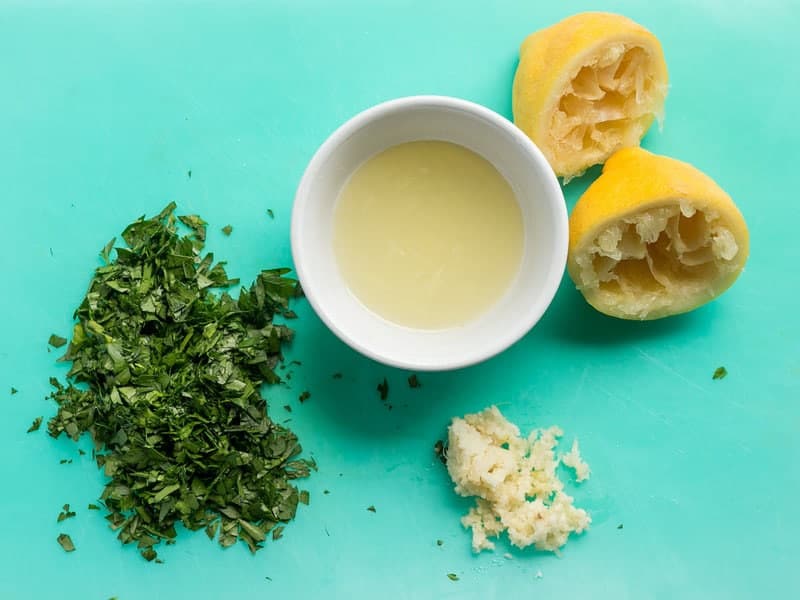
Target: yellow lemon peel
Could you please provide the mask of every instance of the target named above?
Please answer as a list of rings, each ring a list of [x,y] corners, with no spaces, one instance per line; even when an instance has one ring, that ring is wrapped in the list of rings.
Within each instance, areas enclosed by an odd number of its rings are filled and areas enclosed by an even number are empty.
[[[690,164],[635,148],[621,149],[607,161],[600,176],[579,199],[570,217],[568,272],[587,301],[600,312],[623,319],[656,319],[692,310],[717,297],[732,285],[742,271],[749,253],[749,234],[744,218],[730,197],[709,177]]]
[[[637,146],[655,118],[662,116],[668,84],[668,73],[661,46],[657,38],[641,25],[621,15],[598,12],[587,12],[572,16],[528,36],[521,45],[519,65],[515,75],[512,93],[513,120],[542,150],[556,174],[568,180],[583,173],[590,166],[604,162],[614,152],[624,147]]]

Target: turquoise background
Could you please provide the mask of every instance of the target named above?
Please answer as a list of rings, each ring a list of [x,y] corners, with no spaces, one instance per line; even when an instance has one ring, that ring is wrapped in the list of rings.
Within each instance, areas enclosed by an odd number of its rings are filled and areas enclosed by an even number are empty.
[[[411,1],[159,2],[4,2],[0,7],[0,272],[4,277],[0,350],[0,598],[217,598],[545,598],[737,598],[798,596],[800,461],[800,320],[797,307],[800,205],[797,192],[800,4],[789,0],[708,0],[571,2],[429,0]],[[302,361],[289,384],[267,390],[271,415],[290,423],[321,468],[305,485],[312,497],[280,539],[252,557],[242,544],[224,551],[200,534],[180,533],[177,545],[163,549],[164,565],[148,564],[109,531],[101,514],[85,510],[101,491],[103,476],[71,442],[25,431],[36,415],[53,416],[56,407],[45,400],[48,376],[65,374],[46,344],[51,331],[66,335],[104,243],[132,220],[176,200],[182,212],[199,212],[212,224],[208,248],[229,262],[231,274],[250,282],[260,268],[290,264],[289,221],[293,193],[306,162],[330,132],[354,113],[385,99],[431,92],[463,97],[510,116],[510,92],[518,45],[527,33],[587,8],[623,12],[652,29],[663,42],[671,78],[665,127],[647,136],[644,147],[690,161],[713,176],[738,202],[751,229],[752,254],[744,275],[721,300],[685,316],[652,323],[617,322],[591,310],[566,278],[548,314],[522,341],[495,359],[459,372],[420,375],[423,388],[409,390],[405,373],[376,364],[347,349],[300,301],[297,339],[288,356]],[[474,556],[459,519],[470,503],[457,497],[431,449],[452,418],[494,403],[524,429],[560,424],[567,443],[577,436],[594,473],[588,482],[569,489],[594,518],[589,533],[569,541],[561,556],[512,549],[503,541],[495,552]],[[565,188],[570,207],[598,170]],[[385,376],[390,384],[391,413],[379,400],[374,386]],[[71,534],[78,551],[66,555],[54,540],[61,531]],[[59,525],[55,518],[66,501],[79,516]],[[728,378],[712,382],[711,373],[724,364]],[[307,388],[313,397],[301,406],[296,396]],[[227,239],[218,230],[229,222],[235,230]]]

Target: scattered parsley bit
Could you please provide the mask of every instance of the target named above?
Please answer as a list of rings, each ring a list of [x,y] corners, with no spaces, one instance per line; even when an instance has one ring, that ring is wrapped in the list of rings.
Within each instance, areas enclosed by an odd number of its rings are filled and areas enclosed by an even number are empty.
[[[267,209],[267,213],[270,218],[274,219],[274,213],[272,209]]]
[[[326,490],[323,490],[323,494],[327,495],[331,493],[330,492],[328,489],[324,489]]]
[[[376,509],[374,505],[370,505],[367,509],[367,511],[374,513],[376,513]]]
[[[296,313],[292,310],[289,310],[284,313],[284,318],[289,319],[295,319],[298,317]]]
[[[444,542],[443,540],[439,539],[437,539],[436,542],[437,546],[443,546]]]
[[[459,576],[454,573],[448,573],[447,576],[451,581],[459,581]]]
[[[87,507],[89,511],[90,510],[100,510],[100,506],[97,505],[92,503],[89,503]]]
[[[408,377],[408,383],[410,388],[417,388],[421,387],[421,384],[416,374],[413,374]]]
[[[110,261],[111,243],[104,250],[109,260],[96,270],[85,298],[75,312],[76,324],[64,361],[71,362],[67,386],[51,377],[55,390],[51,395],[60,408],[48,425],[50,435],[57,438],[63,433],[76,441],[89,431],[98,451],[92,455],[108,479],[101,497],[108,511],[106,518],[122,543],[135,543],[148,562],[157,559],[155,545],[175,543],[177,523],[195,531],[218,521],[217,540],[225,548],[241,540],[255,553],[270,530],[294,517],[300,495],[292,480],[308,476],[316,466],[313,460],[297,459],[302,450],[295,434],[267,417],[265,401],[259,392],[262,384],[281,381],[274,369],[281,359],[281,345],[293,337],[291,329],[273,322],[274,315],[288,311],[288,300],[295,295],[296,282],[285,277],[288,269],[263,270],[249,288],[242,289],[238,299],[212,290],[239,283],[226,275],[223,262],[214,264],[213,254],[203,254],[206,223],[196,214],[178,218],[194,232],[182,237],[176,228],[175,203],[169,204],[156,218],[136,220],[122,232],[127,247],[117,247],[115,260]]]
[[[11,386],[10,391],[11,395],[14,395],[18,393],[18,390],[16,388],[12,387]]]
[[[228,225],[227,225],[221,229],[222,233],[226,236],[230,236],[233,230],[233,228],[230,224]]]
[[[727,375],[727,369],[723,366],[719,366],[714,372],[712,378],[714,380],[719,380],[725,378]]]
[[[191,229],[197,239],[201,242],[205,241],[206,237],[206,232],[208,223],[203,220],[202,218],[197,215],[184,215],[178,216],[178,220]]]
[[[287,404],[282,407],[288,412],[292,412],[292,410],[291,406]]]
[[[333,379],[342,379],[343,375],[341,374],[343,373],[337,372],[332,375]]]
[[[299,401],[302,403],[309,399],[311,396],[310,392],[306,390],[302,392],[299,396]]]
[[[63,533],[58,535],[57,540],[66,553],[72,552],[76,549],[69,535]]]
[[[308,491],[304,490],[299,492],[298,499],[299,502],[308,505],[310,501],[310,494]]]
[[[619,524],[617,527],[618,531],[619,530],[623,529],[623,524]]]
[[[27,433],[33,432],[39,430],[40,427],[43,419],[41,416],[34,419],[30,427],[27,429]]]
[[[157,558],[157,554],[155,550],[151,547],[147,547],[142,549],[140,553],[143,558],[149,562],[151,562]]]
[[[378,392],[382,401],[386,401],[388,397],[389,391],[389,385],[387,380],[384,376],[383,382],[378,384],[377,389]]]
[[[78,454],[82,456],[86,454],[86,452],[84,450],[80,449],[78,449]]]
[[[191,169],[187,171],[187,175],[190,180],[192,176],[192,171]]]
[[[61,522],[66,519],[71,518],[76,516],[76,512],[70,510],[70,505],[68,504],[63,505],[63,510],[59,514],[57,518],[57,522]]]
[[[64,346],[67,342],[66,338],[59,336],[55,334],[51,334],[48,341],[49,345],[55,348],[59,348]]]
[[[71,459],[61,459],[59,462],[59,464],[70,464],[74,461]]]
[[[434,452],[441,462],[446,465],[447,463],[447,448],[442,440],[437,440],[434,446]]]
[[[279,526],[272,530],[272,538],[273,540],[277,540],[281,538],[283,534],[284,527],[283,526]]]

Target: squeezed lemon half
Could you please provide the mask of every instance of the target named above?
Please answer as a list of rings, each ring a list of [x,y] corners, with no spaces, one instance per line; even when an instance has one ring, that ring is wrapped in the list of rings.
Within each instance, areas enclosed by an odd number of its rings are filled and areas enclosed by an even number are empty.
[[[521,46],[519,63],[513,83],[512,104],[514,121],[542,150],[556,174],[568,180],[583,173],[590,166],[604,162],[614,152],[624,147],[637,146],[655,118],[662,114],[668,85],[668,73],[661,46],[657,38],[644,27],[621,15],[589,11],[572,16],[528,36]]]
[[[691,165],[635,147],[620,150],[607,161],[600,176],[582,195],[571,214],[568,271],[573,281],[589,303],[602,313],[625,319],[656,319],[692,310],[715,298],[732,285],[744,267],[749,251],[749,234],[744,218],[730,197],[709,177]]]

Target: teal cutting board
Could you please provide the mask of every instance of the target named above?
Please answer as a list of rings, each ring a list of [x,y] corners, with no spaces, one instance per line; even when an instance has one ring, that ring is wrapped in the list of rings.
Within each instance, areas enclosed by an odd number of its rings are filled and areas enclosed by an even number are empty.
[[[0,350],[0,599],[315,598],[615,598],[799,598],[800,374],[798,149],[800,81],[800,3],[789,0],[708,0],[569,2],[430,0],[320,0],[256,2],[10,2],[0,4],[0,271],[3,277]],[[487,363],[456,372],[420,375],[421,389],[408,388],[407,373],[375,364],[347,348],[324,327],[305,302],[298,302],[297,338],[287,357],[301,361],[288,384],[265,390],[273,418],[288,419],[320,470],[303,483],[312,496],[279,540],[252,557],[243,544],[223,551],[202,533],[180,532],[177,545],[163,549],[164,565],[147,564],[132,547],[121,547],[100,513],[85,510],[100,494],[104,478],[71,441],[25,432],[35,416],[52,417],[56,407],[45,399],[49,377],[66,371],[46,345],[51,332],[67,335],[102,246],[130,221],[176,200],[183,212],[198,212],[212,224],[208,247],[246,282],[262,268],[290,264],[289,229],[293,191],[306,164],[326,135],[356,112],[385,99],[421,93],[460,96],[510,116],[510,90],[519,44],[527,33],[587,8],[625,13],[654,31],[664,45],[671,81],[663,131],[651,130],[644,147],[692,162],[715,178],[736,200],[750,225],[752,253],[745,272],[733,288],[716,302],[685,316],[651,323],[618,322],[592,311],[566,277],[549,312],[521,342]],[[470,504],[457,496],[431,449],[452,418],[495,403],[524,430],[559,423],[569,444],[576,435],[593,472],[590,481],[567,489],[593,515],[591,530],[568,543],[560,556],[513,549],[503,540],[495,551],[475,556],[459,520]],[[569,207],[597,174],[596,169],[565,189]],[[70,533],[78,550],[67,555],[55,541],[60,532]],[[65,502],[77,510],[77,517],[58,525],[55,518]],[[380,401],[375,387],[386,376],[392,411]],[[727,367],[727,379],[711,380],[718,366]],[[303,405],[296,400],[303,389],[312,393]],[[228,239],[218,229],[233,225]]]

